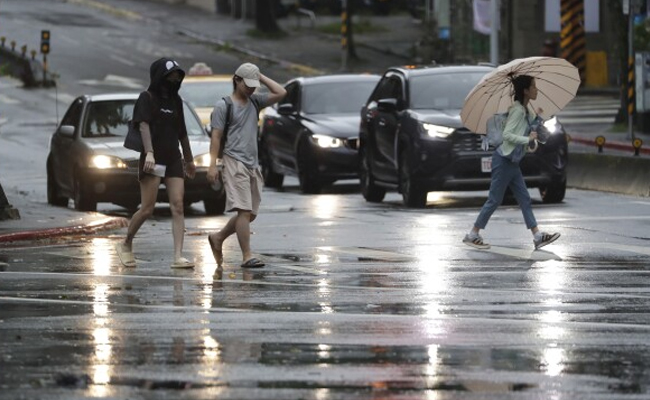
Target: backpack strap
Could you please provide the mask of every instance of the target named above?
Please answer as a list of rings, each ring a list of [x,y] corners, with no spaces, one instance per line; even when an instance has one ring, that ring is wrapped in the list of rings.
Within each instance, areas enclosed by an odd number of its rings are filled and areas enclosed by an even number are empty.
[[[226,114],[224,126],[222,134],[222,140],[225,144],[225,139],[227,135],[232,118],[231,116],[232,114],[232,110],[233,104],[232,100],[229,96],[225,96],[221,99],[223,99],[226,105]]]

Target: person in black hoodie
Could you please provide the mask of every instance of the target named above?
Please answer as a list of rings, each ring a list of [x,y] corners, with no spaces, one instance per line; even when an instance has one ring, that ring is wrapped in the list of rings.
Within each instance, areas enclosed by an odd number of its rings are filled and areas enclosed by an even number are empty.
[[[182,256],[184,233],[184,177],[194,178],[196,170],[186,128],[183,111],[183,104],[178,92],[185,74],[176,61],[166,58],[161,58],[152,63],[150,70],[150,84],[147,91],[141,93],[135,105],[133,116],[133,123],[138,124],[145,150],[140,156],[138,179],[140,183],[141,197],[141,207],[132,217],[129,224],[126,238],[115,247],[122,265],[135,268],[136,264],[132,249],[132,242],[137,232],[142,225],[153,213],[159,186],[163,178],[167,190],[172,217],[172,230],[174,245],[174,261],[171,268],[193,268],[194,264]],[[179,141],[182,148],[182,157],[179,149]]]

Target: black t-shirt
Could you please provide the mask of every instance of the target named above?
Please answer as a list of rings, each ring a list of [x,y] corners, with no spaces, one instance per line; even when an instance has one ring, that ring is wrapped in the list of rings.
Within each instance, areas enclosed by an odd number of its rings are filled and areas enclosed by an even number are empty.
[[[166,98],[156,97],[145,91],[141,93],[135,105],[133,119],[134,123],[145,122],[149,123],[154,155],[157,164],[168,165],[181,158],[181,153],[179,149],[179,140],[187,136],[186,123],[185,125],[182,103],[179,98]]]

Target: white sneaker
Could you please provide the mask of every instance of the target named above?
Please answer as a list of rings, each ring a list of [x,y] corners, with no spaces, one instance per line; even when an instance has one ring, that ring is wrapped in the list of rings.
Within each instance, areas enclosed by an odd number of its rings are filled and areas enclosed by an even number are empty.
[[[536,250],[549,244],[550,244],[556,240],[560,237],[560,233],[557,233],[549,234],[545,232],[541,232],[539,236],[535,238],[534,237],[534,242],[535,248]]]
[[[462,242],[472,247],[479,249],[489,249],[490,245],[486,243],[484,243],[483,238],[478,234],[466,234]]]

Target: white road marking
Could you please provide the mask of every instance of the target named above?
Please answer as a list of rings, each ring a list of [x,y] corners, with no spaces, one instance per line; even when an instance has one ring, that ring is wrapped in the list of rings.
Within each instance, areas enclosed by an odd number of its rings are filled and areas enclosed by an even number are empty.
[[[0,95],[0,101],[1,103],[10,104],[18,104],[21,102],[8,96],[1,94]]]
[[[327,252],[352,255],[361,258],[366,258],[390,262],[410,261],[414,260],[414,257],[398,253],[367,248],[353,247],[337,247],[323,246],[316,249],[323,252]]]
[[[124,64],[132,67],[136,65],[136,63],[126,58],[111,54],[109,57],[114,60]]]

